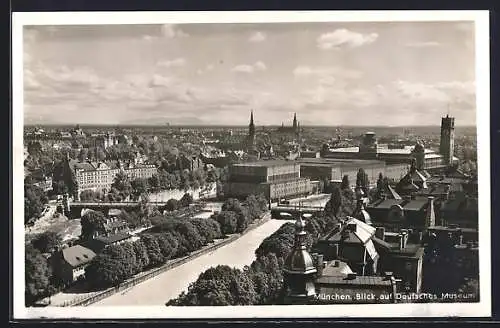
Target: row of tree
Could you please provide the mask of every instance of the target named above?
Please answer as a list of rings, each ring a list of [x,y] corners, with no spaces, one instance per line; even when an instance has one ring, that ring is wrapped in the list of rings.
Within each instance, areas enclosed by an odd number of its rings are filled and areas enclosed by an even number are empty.
[[[220,224],[222,232],[227,235],[229,234],[240,233],[244,231],[253,221],[261,217],[262,213],[267,209],[267,199],[262,195],[256,196],[250,194],[242,205],[239,200],[232,198],[229,199],[224,202],[221,212],[213,215],[212,218]]]
[[[223,205],[223,216],[217,215],[212,218],[205,219],[199,218],[186,219],[174,218],[167,215],[159,215],[149,220],[153,226],[148,232],[142,235],[138,241],[109,247],[103,250],[86,269],[86,277],[90,283],[96,287],[103,288],[116,285],[123,281],[144,270],[162,265],[168,260],[185,256],[230,233],[242,232],[254,220],[261,215],[267,204],[267,200],[262,196],[249,196],[243,205],[236,199],[227,200]],[[82,235],[88,235],[87,218],[82,218]],[[229,223],[221,218],[229,216],[235,219]]]
[[[295,233],[295,227],[293,223],[286,223],[268,237],[264,239],[255,252],[256,258],[251,265],[246,267],[242,270],[221,265],[209,269],[200,275],[197,280],[190,285],[187,292],[182,292],[178,297],[167,302],[166,306],[206,306],[229,305],[263,305],[280,304],[283,296],[283,266],[285,258],[291,252],[294,245]],[[308,233],[306,243],[309,250],[316,243],[319,237],[334,227],[338,220],[332,213],[308,219],[305,228]],[[340,217],[351,214],[339,209],[336,214]],[[340,203],[350,201],[340,194]]]
[[[177,220],[157,218],[162,221],[149,232],[141,236],[139,240],[111,246],[104,249],[91,263],[86,269],[86,280],[95,287],[102,288],[114,286],[142,271],[162,265],[171,259],[182,257],[210,243],[215,239],[222,237],[218,223],[210,219]]]

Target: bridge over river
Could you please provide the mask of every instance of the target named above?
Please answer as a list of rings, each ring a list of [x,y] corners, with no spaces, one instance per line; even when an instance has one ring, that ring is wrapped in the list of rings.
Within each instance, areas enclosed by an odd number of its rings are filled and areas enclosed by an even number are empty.
[[[127,202],[71,202],[69,205],[69,212],[67,216],[72,219],[80,218],[83,209],[87,209],[100,211],[107,215],[110,209],[134,209],[139,207],[140,203],[137,201],[129,201]],[[152,205],[154,205],[161,209],[166,206],[167,202],[148,202]]]
[[[183,291],[187,291],[189,284],[195,281],[201,273],[211,267],[219,265],[228,265],[233,267],[242,268],[246,265],[250,265],[255,258],[255,251],[263,240],[274,232],[283,224],[294,221],[276,220],[271,219],[260,226],[250,231],[238,239],[224,246],[165,272],[153,278],[122,292],[115,294],[90,306],[161,306],[171,299],[175,298]]]

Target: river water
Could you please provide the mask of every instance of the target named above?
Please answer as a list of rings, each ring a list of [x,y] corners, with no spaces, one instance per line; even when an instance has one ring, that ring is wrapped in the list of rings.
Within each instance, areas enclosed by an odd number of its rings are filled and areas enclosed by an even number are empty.
[[[263,240],[274,232],[287,221],[283,220],[269,220],[260,226],[252,230],[232,243],[196,258],[189,262],[176,267],[140,284],[102,300],[91,306],[161,306],[171,299],[176,297],[183,291],[187,290],[189,284],[195,281],[201,273],[211,267],[219,265],[228,265],[233,267],[242,268],[246,265],[250,265],[255,258],[255,251]]]

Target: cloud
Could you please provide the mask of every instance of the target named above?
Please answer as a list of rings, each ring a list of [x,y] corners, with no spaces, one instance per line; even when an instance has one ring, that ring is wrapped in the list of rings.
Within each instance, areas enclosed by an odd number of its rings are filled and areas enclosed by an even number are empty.
[[[188,34],[182,30],[176,25],[172,24],[163,24],[160,28],[160,35],[144,35],[143,34],[142,39],[149,42],[150,41],[156,40],[160,38],[171,39],[180,38],[184,38],[189,37],[189,34]]]
[[[250,42],[261,42],[265,41],[267,37],[265,33],[260,32],[256,32],[252,34],[249,39]]]
[[[244,64],[233,67],[232,71],[235,72],[242,73],[246,73],[250,74],[255,72],[258,71],[263,71],[267,70],[267,67],[263,62],[259,61],[252,65]]]
[[[161,28],[162,35],[167,38],[176,38],[187,37],[190,36],[175,25],[171,24],[163,24]]]
[[[317,67],[313,67],[301,65],[296,67],[292,72],[296,80],[300,80],[307,79],[308,82],[312,78],[320,84],[323,85],[333,85],[334,83],[338,83],[342,81],[354,79],[359,79],[363,74],[359,71],[338,67],[329,66]]]
[[[372,43],[376,41],[378,37],[377,33],[364,34],[355,32],[345,29],[338,29],[332,32],[320,35],[317,39],[317,44],[320,49],[326,50],[331,49],[348,48],[352,48],[361,46]]]
[[[203,74],[211,71],[214,70],[215,66],[213,64],[209,64],[203,69],[198,69],[197,72],[198,75],[202,75]]]
[[[437,47],[441,45],[440,43],[432,41],[428,41],[426,42],[414,42],[406,43],[405,46],[409,47],[420,48],[433,47]]]
[[[177,67],[181,67],[185,65],[186,64],[186,60],[183,58],[178,58],[171,60],[167,60],[161,61],[157,63],[157,66],[162,67],[168,68]]]

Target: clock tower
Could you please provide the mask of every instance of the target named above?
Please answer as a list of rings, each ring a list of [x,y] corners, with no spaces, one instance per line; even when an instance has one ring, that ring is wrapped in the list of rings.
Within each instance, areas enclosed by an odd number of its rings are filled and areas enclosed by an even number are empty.
[[[454,138],[455,134],[454,129],[454,118],[447,116],[442,118],[441,129],[440,150],[440,154],[443,155],[445,164],[449,166],[453,164],[454,142]]]

